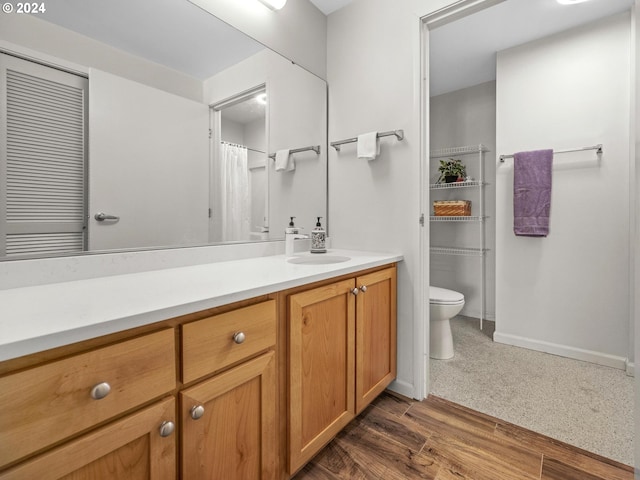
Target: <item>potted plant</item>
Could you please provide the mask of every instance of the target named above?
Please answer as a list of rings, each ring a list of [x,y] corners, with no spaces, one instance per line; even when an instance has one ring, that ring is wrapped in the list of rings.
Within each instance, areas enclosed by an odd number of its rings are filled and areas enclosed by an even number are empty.
[[[466,168],[462,161],[458,159],[449,158],[448,160],[440,160],[440,164],[438,169],[440,176],[438,183],[443,183],[441,182],[450,183],[455,182],[466,177]]]

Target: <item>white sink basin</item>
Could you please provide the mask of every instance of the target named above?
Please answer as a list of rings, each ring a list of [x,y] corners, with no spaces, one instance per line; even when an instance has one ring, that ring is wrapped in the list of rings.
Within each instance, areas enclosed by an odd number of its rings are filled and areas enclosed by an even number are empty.
[[[297,256],[287,259],[287,262],[294,264],[313,265],[333,264],[338,263],[345,262],[351,259],[350,257],[337,255],[317,254],[308,254],[310,255]]]

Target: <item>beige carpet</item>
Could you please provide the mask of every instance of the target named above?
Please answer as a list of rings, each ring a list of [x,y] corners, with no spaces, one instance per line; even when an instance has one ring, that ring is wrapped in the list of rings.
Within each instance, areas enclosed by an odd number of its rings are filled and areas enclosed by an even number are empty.
[[[485,334],[479,330],[479,320],[458,316],[452,320],[455,356],[449,360],[430,360],[430,391],[435,395],[629,465],[633,465],[633,379],[620,370],[492,342],[491,337],[493,322],[485,322]]]

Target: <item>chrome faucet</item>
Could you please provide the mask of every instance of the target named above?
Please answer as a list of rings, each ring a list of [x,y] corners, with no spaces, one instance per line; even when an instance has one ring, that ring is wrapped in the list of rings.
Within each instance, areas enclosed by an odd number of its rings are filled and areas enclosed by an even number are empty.
[[[285,234],[285,257],[289,257],[293,256],[294,252],[294,240],[299,239],[307,239],[311,236],[304,234],[299,234],[296,229],[296,234],[288,231]]]

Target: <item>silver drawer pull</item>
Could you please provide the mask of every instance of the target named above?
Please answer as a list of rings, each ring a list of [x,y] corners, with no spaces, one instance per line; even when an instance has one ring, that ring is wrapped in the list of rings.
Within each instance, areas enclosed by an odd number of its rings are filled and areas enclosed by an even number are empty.
[[[190,415],[192,419],[197,420],[201,418],[204,415],[205,411],[204,406],[200,405],[199,405],[192,407],[190,411]]]
[[[169,421],[165,421],[160,425],[159,432],[160,436],[163,437],[167,437],[171,435],[175,430],[175,425],[173,422]]]
[[[91,398],[98,400],[105,398],[109,394],[111,390],[110,386],[107,382],[103,382],[96,385],[92,388],[91,393]]]
[[[358,295],[359,291],[359,289],[357,288],[353,288],[351,291],[352,294],[356,296]]]
[[[120,217],[103,213],[104,212],[99,212],[94,215],[95,220],[102,222],[102,221],[107,220],[118,220],[121,218]]]
[[[236,344],[242,344],[246,339],[246,335],[243,333],[245,332],[237,332],[233,334],[233,339]]]
[[[362,285],[360,288],[360,289],[363,293],[367,291],[367,287],[366,285]]]

